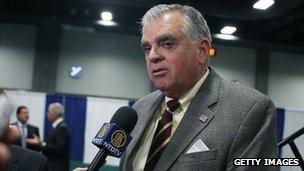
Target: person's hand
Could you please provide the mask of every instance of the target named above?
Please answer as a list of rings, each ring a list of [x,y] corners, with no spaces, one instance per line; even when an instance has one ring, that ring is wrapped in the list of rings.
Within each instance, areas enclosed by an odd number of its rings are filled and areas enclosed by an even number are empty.
[[[78,167],[73,170],[74,171],[87,171],[89,169],[87,168],[82,168]]]
[[[41,143],[39,137],[35,134],[33,134],[33,138],[29,138],[26,140],[28,144],[36,145],[40,145]]]

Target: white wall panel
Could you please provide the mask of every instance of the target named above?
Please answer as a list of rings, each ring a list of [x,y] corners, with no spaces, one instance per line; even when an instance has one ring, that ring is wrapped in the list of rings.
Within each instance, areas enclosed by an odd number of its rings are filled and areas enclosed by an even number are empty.
[[[122,106],[128,106],[128,100],[110,99],[92,97],[88,97],[87,100],[86,122],[85,128],[84,159],[83,161],[86,163],[90,163],[99,150],[96,146],[91,143],[92,140],[95,136],[103,124],[110,121],[113,115],[118,108]],[[107,160],[107,165],[111,165],[118,166],[120,160],[117,158],[112,157],[108,157]]]
[[[44,126],[45,112],[45,108],[46,94],[44,93],[31,92],[23,91],[18,91],[6,90],[5,92],[7,93],[8,97],[12,100],[15,105],[15,112],[18,106],[25,106],[28,108],[29,112],[29,119],[28,123],[38,127],[39,128],[40,138],[42,140],[44,133]],[[16,115],[12,116],[11,122],[13,122],[17,121]]]

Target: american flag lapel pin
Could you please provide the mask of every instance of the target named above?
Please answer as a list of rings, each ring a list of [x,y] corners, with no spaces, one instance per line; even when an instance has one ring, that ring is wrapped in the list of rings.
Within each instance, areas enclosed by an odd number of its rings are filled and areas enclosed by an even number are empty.
[[[199,118],[200,121],[204,123],[206,123],[208,119],[208,117],[204,115],[201,115]]]

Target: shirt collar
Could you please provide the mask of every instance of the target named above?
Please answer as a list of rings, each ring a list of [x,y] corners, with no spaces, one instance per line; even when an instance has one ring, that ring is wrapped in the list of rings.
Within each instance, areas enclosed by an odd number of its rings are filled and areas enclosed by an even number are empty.
[[[23,127],[23,126],[27,127],[27,123],[24,124],[22,123],[18,120],[17,123],[18,127]]]
[[[52,123],[52,127],[55,128],[56,128],[56,127],[59,123],[63,121],[63,118],[61,117],[59,118],[55,121]]]
[[[186,108],[185,107],[192,99],[196,94],[197,92],[204,82],[209,74],[209,70],[207,66],[206,68],[206,72],[205,73],[195,85],[183,95],[179,98],[178,99],[181,104],[182,109]],[[171,100],[173,99],[166,96],[165,99],[165,103],[166,103]]]

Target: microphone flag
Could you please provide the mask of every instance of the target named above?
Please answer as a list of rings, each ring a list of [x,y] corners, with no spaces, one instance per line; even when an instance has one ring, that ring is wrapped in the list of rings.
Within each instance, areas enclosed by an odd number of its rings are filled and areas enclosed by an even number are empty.
[[[92,143],[96,146],[101,149],[105,149],[108,151],[108,155],[116,157],[121,157],[126,148],[130,142],[132,138],[124,129],[120,128],[117,124],[113,123],[105,123],[98,132],[97,134],[92,141]]]

